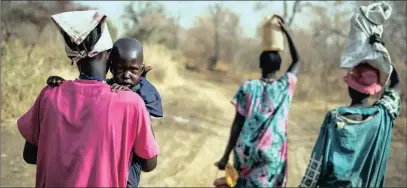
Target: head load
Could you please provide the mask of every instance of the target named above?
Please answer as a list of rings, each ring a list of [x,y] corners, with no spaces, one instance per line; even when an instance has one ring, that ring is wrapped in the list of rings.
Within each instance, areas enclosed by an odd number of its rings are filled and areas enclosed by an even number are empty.
[[[350,27],[348,40],[341,58],[340,67],[346,69],[351,69],[362,63],[367,63],[379,71],[379,82],[381,86],[387,85],[392,71],[391,60],[388,52],[384,45],[384,43],[380,41],[383,32],[383,28],[382,24],[390,17],[392,10],[388,4],[384,2],[376,2],[378,3],[373,3],[367,6],[361,6],[358,12],[352,17]]]
[[[61,33],[64,39],[65,45],[65,49],[67,56],[71,59],[72,63],[78,63],[81,59],[86,58],[90,58],[94,57],[100,53],[111,49],[113,45],[111,37],[108,29],[107,22],[107,16],[100,12],[93,10],[86,11],[75,11],[67,12],[56,14],[51,17],[54,22],[57,26]]]

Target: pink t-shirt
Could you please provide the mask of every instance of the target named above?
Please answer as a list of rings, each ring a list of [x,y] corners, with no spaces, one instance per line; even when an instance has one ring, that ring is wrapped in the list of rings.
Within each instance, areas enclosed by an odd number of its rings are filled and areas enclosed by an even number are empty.
[[[133,150],[139,156],[146,159],[156,156],[160,151],[151,129],[149,114],[141,97],[135,93],[130,91],[112,92],[109,85],[96,81],[82,80],[66,81],[58,87],[52,88],[48,87],[44,88],[31,109],[18,120],[18,128],[23,137],[30,143],[38,146],[36,187],[126,187]]]

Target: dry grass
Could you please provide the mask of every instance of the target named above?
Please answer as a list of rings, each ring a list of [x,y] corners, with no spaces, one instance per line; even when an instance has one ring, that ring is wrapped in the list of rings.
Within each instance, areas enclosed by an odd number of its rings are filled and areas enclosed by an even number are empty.
[[[61,44],[50,45],[52,44],[41,45],[34,50],[31,60],[27,61],[26,55],[29,49],[22,45],[20,41],[14,41],[10,44],[4,44],[5,53],[2,57],[2,64],[3,62],[1,83],[2,89],[2,115],[1,119],[2,123],[13,122],[32,105],[42,88],[46,87],[46,79],[52,75],[58,75],[68,79],[75,79],[77,72],[76,66],[71,66]],[[145,63],[149,65],[153,66],[153,70],[148,74],[148,79],[152,81],[157,87],[161,91],[165,92],[167,89],[182,86],[184,82],[182,77],[179,73],[178,64],[174,59],[170,51],[161,46],[155,45],[145,45]]]
[[[68,79],[72,79],[75,75],[76,67],[72,67],[69,62],[64,53],[62,45],[57,46],[52,44],[40,46],[33,51],[32,59],[28,61],[26,56],[28,49],[19,42],[21,41],[14,41],[10,44],[4,44],[5,51],[5,55],[2,56],[2,77],[1,81],[2,91],[2,118],[1,116],[2,125],[7,122],[13,121],[24,113],[31,106],[43,87],[45,87],[46,81],[47,78],[52,75],[60,75]]]
[[[153,67],[147,78],[156,86],[162,96],[165,115],[165,119],[154,123],[155,132],[162,150],[162,158],[169,162],[174,164],[174,157],[187,161],[192,160],[205,140],[213,140],[207,136],[210,132],[214,132],[212,125],[231,117],[230,105],[228,99],[222,98],[222,92],[216,89],[216,85],[209,83],[205,80],[189,80],[190,75],[184,75],[183,69],[177,66],[181,65],[170,51],[161,46],[145,44],[145,63]],[[34,102],[39,93],[46,83],[46,79],[51,75],[59,75],[67,79],[73,79],[77,74],[76,66],[71,66],[61,46],[51,46],[41,45],[34,51],[31,63],[27,63],[25,56],[28,49],[17,42],[8,45],[6,52],[7,56],[3,56],[2,83],[2,95],[3,99],[2,108],[2,171],[2,182],[8,186],[33,186],[35,179],[35,166],[27,165],[21,158],[23,139],[16,128],[15,122]],[[164,176],[170,181],[174,180],[172,170],[180,170],[166,165],[166,161],[160,160],[160,168],[155,172],[170,173]],[[187,125],[175,121],[175,117],[187,118],[191,122]],[[176,144],[179,149],[183,147],[188,154],[184,160],[184,152],[172,150]],[[216,157],[206,162],[210,163],[217,158],[218,153],[211,153]],[[219,136],[217,141],[213,141],[214,145],[219,145]],[[195,171],[189,170],[188,174],[195,175]],[[171,134],[168,134],[168,127],[171,127]],[[204,118],[207,123],[199,122]],[[192,141],[195,149],[191,148]],[[15,181],[18,179],[25,179],[22,181]],[[13,52],[9,49],[18,49]],[[46,53],[51,51],[54,53]],[[198,159],[201,161],[206,159]]]
[[[177,62],[172,52],[163,46],[146,44],[144,47],[144,53],[145,61],[144,63],[153,67],[153,68],[148,74],[147,78],[162,89],[175,87],[182,86],[184,82],[182,75],[179,70],[183,70],[180,67],[180,63]]]
[[[234,112],[233,108],[230,104],[230,100],[237,88],[239,83],[250,78],[257,78],[261,75],[257,72],[236,73],[231,71],[199,74],[186,71],[182,68],[184,60],[181,56],[174,56],[172,52],[161,46],[145,44],[145,64],[150,65],[154,68],[147,77],[157,88],[162,96],[165,119],[153,122],[154,130],[162,151],[158,168],[151,173],[147,173],[142,176],[141,186],[196,186],[205,187],[210,186],[217,171],[213,164],[221,155],[226,144]],[[2,56],[3,67],[2,71],[2,119],[2,158],[2,182],[8,186],[33,186],[35,178],[35,167],[24,163],[21,157],[21,153],[24,142],[16,129],[15,120],[31,106],[50,75],[60,75],[68,79],[73,79],[77,74],[76,66],[71,66],[62,49],[62,45],[40,45],[34,52],[33,58],[30,62],[26,61],[25,54],[28,50],[17,41],[7,46],[6,56]],[[323,118],[328,109],[348,104],[346,87],[342,82],[340,72],[322,81],[318,75],[304,73],[300,75],[289,119],[289,160],[292,164],[289,170],[289,186],[297,186],[303,172]],[[388,186],[404,185],[405,179],[400,172],[405,171],[404,166],[399,164],[405,164],[405,152],[392,152],[389,163]],[[397,139],[405,137],[406,133],[405,117],[397,120],[392,151],[405,149],[405,140]],[[228,70],[228,66],[221,63],[217,69]],[[326,87],[325,81],[338,84]],[[178,121],[182,118],[188,120],[187,124]],[[281,70],[285,70],[288,65],[284,65]]]

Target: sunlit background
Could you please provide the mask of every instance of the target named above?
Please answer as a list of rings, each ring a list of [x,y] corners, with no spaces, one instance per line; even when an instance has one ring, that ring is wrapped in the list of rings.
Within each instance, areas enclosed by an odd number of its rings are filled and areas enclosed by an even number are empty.
[[[264,17],[277,14],[283,17],[297,47],[302,60],[301,73],[294,95],[294,100],[290,110],[288,127],[289,155],[288,187],[295,187],[299,184],[309,159],[311,150],[326,112],[334,107],[348,105],[350,102],[343,79],[344,71],[339,68],[339,60],[348,34],[350,17],[356,12],[361,5],[367,5],[373,1],[284,1],[226,1],[222,2],[212,1],[136,1],[1,1],[1,88],[2,98],[1,121],[1,186],[23,186],[30,187],[35,185],[35,166],[26,164],[22,158],[24,141],[16,127],[16,121],[34,102],[49,76],[58,75],[68,79],[75,79],[78,75],[76,66],[71,66],[65,54],[60,36],[50,18],[52,14],[74,10],[98,9],[108,15],[110,33],[115,40],[121,37],[135,37],[143,43],[145,50],[145,63],[154,67],[147,77],[157,88],[162,96],[164,109],[164,119],[153,121],[154,130],[162,151],[157,169],[150,173],[142,173],[141,186],[160,187],[164,186],[197,187],[211,186],[217,175],[214,163],[220,159],[227,142],[232,121],[235,112],[230,101],[239,84],[246,79],[259,77],[258,61],[261,50],[260,30]],[[401,75],[403,108],[394,128],[391,155],[388,162],[386,187],[407,186],[406,177],[406,101],[406,40],[407,3],[403,1],[390,1],[393,11],[390,19],[385,22],[384,27],[383,39],[394,63]],[[283,52],[284,63],[282,73],[291,62],[288,47]]]

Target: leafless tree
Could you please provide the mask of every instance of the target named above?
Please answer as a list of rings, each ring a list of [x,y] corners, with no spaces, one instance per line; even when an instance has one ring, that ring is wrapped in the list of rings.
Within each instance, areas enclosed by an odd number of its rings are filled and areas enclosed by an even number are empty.
[[[220,4],[215,4],[208,7],[207,14],[197,18],[194,27],[187,30],[187,38],[183,46],[185,47],[183,54],[197,61],[207,62],[206,70],[214,71],[219,61],[229,64],[233,63],[236,53],[240,47],[239,42],[241,38],[242,29],[240,26],[240,19],[237,14],[229,9],[224,7]]]
[[[134,37],[141,41],[146,41],[153,40],[153,42],[157,42],[162,40],[161,38],[153,39],[154,36],[159,36],[154,34],[158,32],[162,32],[163,27],[162,26],[165,21],[166,16],[165,13],[165,7],[161,3],[155,2],[130,2],[125,8],[123,17],[126,21],[125,28],[127,32],[126,35],[129,36]]]
[[[182,29],[179,24],[180,15],[173,17],[168,16],[164,5],[158,2],[133,2],[126,5],[124,13],[122,17],[126,20],[125,28],[126,32],[125,35],[130,37],[134,37],[143,42],[157,43],[162,44],[171,49],[177,49],[180,38],[179,40],[179,34]]]
[[[283,15],[281,15],[285,22],[287,22],[284,24],[288,27],[290,27],[292,24],[296,15],[301,12],[303,6],[301,1],[297,0],[295,0],[291,8],[291,13],[289,13],[289,8],[288,1],[282,1],[283,5]],[[267,4],[269,3],[263,2],[259,2],[255,4],[254,9],[255,12],[259,12],[263,11],[267,9]],[[271,3],[276,3],[272,1],[271,1]]]
[[[38,39],[42,36],[47,26],[52,23],[50,17],[53,14],[64,11],[71,10],[82,10],[88,7],[81,6],[70,1],[59,1],[55,2],[41,1],[25,1],[20,2],[6,1],[2,1],[1,13],[2,29],[2,33],[5,44],[12,38],[17,38],[22,39],[29,46],[29,50],[27,54],[27,61],[30,61],[31,55],[39,41]]]
[[[288,14],[288,2],[286,1],[284,1],[284,8],[283,19],[288,22],[286,23],[287,27],[290,27],[295,17],[297,12],[300,12],[301,8],[300,1],[298,1],[298,0],[294,2],[292,9],[291,15]]]
[[[213,23],[214,41],[214,47],[213,45],[214,50],[214,54],[210,57],[208,65],[208,70],[209,70],[213,71],[215,68],[219,58],[220,52],[219,32],[220,23],[221,19],[220,17],[223,10],[223,7],[221,3],[217,3],[213,5],[210,5],[209,8],[209,12],[212,18]]]

